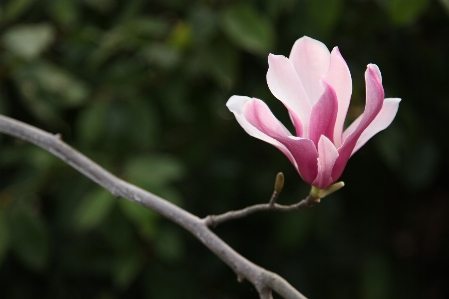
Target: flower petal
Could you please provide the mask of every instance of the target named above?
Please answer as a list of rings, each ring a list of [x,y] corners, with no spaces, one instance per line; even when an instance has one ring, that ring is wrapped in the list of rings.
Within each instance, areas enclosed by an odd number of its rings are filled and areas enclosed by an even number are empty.
[[[297,132],[297,136],[301,136],[303,132],[307,132],[310,115],[311,106],[301,82],[290,60],[283,56],[270,54],[268,58],[269,66],[267,74],[267,80],[268,86],[273,95],[281,101],[286,106],[289,111]],[[298,124],[298,117],[300,121]]]
[[[326,136],[322,135],[318,143],[318,174],[312,185],[320,189],[324,189],[331,185],[334,181],[332,177],[332,170],[334,166],[335,162],[339,155],[337,148],[335,146]]]
[[[384,100],[384,92],[381,80],[380,72],[377,66],[373,64],[369,64],[365,73],[366,87],[366,101],[365,110],[356,128],[351,134],[347,136],[342,145],[338,150],[339,154],[332,173],[332,177],[336,180],[340,177],[354,149],[358,139],[361,135],[377,116],[382,108]]]
[[[397,98],[385,98],[382,108],[378,115],[376,117],[363,132],[359,138],[352,152],[351,156],[357,151],[372,137],[379,132],[385,129],[390,125],[397,113],[401,99]]]
[[[312,141],[308,139],[292,136],[288,131],[274,116],[264,102],[256,99],[253,99],[244,106],[243,113],[244,118],[253,126],[261,132],[265,134],[284,145],[288,152],[289,153],[284,152],[296,168],[303,180],[309,183],[313,182],[317,175],[317,163],[318,153],[316,147]],[[288,154],[291,154],[293,161],[292,160]],[[277,147],[281,150],[284,149]]]
[[[236,119],[245,131],[250,135],[273,145],[284,153],[295,167],[298,170],[296,162],[289,150],[281,142],[270,136],[274,136],[287,138],[291,135],[288,131],[274,116],[264,102],[258,99],[241,96],[232,96],[226,104],[229,110],[235,115]]]
[[[323,80],[324,92],[317,103],[313,106],[310,119],[309,133],[308,138],[312,140],[316,146],[322,135],[328,137],[332,142],[333,140],[335,123],[337,115],[338,104],[335,92],[332,87]]]
[[[318,172],[318,153],[316,148],[313,142],[309,139],[292,136],[287,139],[283,139],[282,142],[292,154],[297,164],[297,169],[300,175],[304,181],[310,184],[316,179]]]
[[[352,92],[352,81],[349,69],[345,61],[341,55],[337,46],[331,51],[330,62],[328,72],[324,75],[323,80],[329,84],[335,91],[338,101],[338,109],[334,132],[333,141],[337,148],[341,146],[343,127],[349,105]]]
[[[289,58],[293,65],[300,79],[308,97],[311,105],[315,104],[319,99],[324,90],[324,89],[320,82],[321,77],[328,71],[330,60],[330,52],[324,44],[314,39],[304,36],[296,41],[293,47]]]

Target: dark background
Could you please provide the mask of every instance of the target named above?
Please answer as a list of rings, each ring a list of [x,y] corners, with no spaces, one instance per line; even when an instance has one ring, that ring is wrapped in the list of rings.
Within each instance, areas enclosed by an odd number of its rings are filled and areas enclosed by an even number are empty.
[[[449,298],[449,201],[448,197],[449,47],[449,0],[266,0],[260,1],[188,0],[2,0],[0,7],[0,112],[54,133],[61,133],[65,141],[120,177],[168,199],[200,217],[269,201],[277,171],[283,171],[287,182],[278,202],[288,204],[306,197],[309,189],[282,153],[270,145],[246,135],[224,104],[235,93],[265,100],[278,118],[291,128],[285,108],[270,94],[265,80],[268,52],[288,56],[294,41],[304,35],[323,41],[330,49],[338,45],[351,70],[354,88],[348,120],[352,121],[364,110],[364,73],[367,63],[375,63],[381,68],[386,96],[403,98],[398,115],[390,127],[373,138],[351,158],[342,177],[347,186],[313,208],[288,214],[262,213],[221,225],[214,231],[245,257],[283,276],[309,298],[419,298],[432,299]],[[54,157],[35,146],[0,135],[0,298],[84,298],[105,299],[128,298],[258,298],[257,293],[248,282],[238,284],[232,271],[188,233],[150,211],[112,196]]]

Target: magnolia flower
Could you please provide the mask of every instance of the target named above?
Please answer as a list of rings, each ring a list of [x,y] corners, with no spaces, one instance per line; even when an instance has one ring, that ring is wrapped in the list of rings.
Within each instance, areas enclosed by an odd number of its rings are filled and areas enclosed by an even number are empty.
[[[350,125],[343,131],[344,124],[352,91],[352,79],[347,65],[336,46],[331,53],[323,43],[308,37],[303,37],[296,41],[288,58],[281,55],[270,54],[268,58],[269,66],[267,77],[268,86],[273,95],[282,102],[288,110],[295,129],[294,135],[279,122],[264,102],[258,99],[241,96],[233,96],[227,101],[227,106],[239,123],[248,134],[271,144],[283,152],[294,166],[304,181],[319,189],[325,189],[339,179],[350,157],[374,135],[389,126],[396,114],[401,99],[395,98],[384,98],[381,74],[378,67],[373,64],[369,64],[365,73],[366,89],[366,103],[364,112]]]

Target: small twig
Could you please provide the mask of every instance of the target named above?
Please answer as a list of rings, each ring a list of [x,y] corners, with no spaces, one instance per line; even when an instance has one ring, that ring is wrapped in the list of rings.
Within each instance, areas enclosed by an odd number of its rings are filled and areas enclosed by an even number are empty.
[[[274,211],[287,212],[296,211],[307,207],[311,207],[317,203],[316,199],[310,195],[308,197],[295,204],[289,205],[283,205],[275,203],[276,204],[272,204],[270,199],[270,203],[253,205],[240,210],[231,211],[218,215],[210,215],[204,218],[203,220],[207,226],[215,227],[220,224],[227,221],[242,218],[254,213],[258,212],[269,211]]]

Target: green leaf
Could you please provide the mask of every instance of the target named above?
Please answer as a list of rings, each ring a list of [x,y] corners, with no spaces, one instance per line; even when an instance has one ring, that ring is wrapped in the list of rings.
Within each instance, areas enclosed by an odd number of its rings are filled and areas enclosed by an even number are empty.
[[[146,38],[161,38],[165,36],[169,31],[169,26],[165,21],[158,19],[145,16],[135,19],[130,20],[126,25],[126,29],[131,32],[137,36],[140,36]]]
[[[56,66],[45,63],[37,64],[33,71],[34,77],[37,81],[42,89],[49,93],[53,94],[58,98],[54,101],[56,105],[71,107],[79,105],[86,100],[88,93],[87,87],[80,81],[75,78],[69,73],[62,69]]]
[[[252,6],[241,4],[236,4],[226,9],[221,16],[221,26],[224,31],[232,41],[242,48],[255,54],[266,55],[273,48],[274,42],[274,30],[270,21],[256,11]]]
[[[175,261],[180,259],[183,255],[183,244],[180,236],[176,230],[166,228],[159,231],[157,237],[155,241],[155,249],[157,254],[162,258],[168,261]]]
[[[168,43],[174,47],[175,49],[182,50],[188,48],[191,43],[192,39],[192,30],[191,26],[187,23],[183,22],[178,22],[174,27],[168,39]]]
[[[35,1],[36,0],[15,0],[13,1],[9,1],[4,10],[3,16],[4,20],[10,21],[15,19],[19,17],[29,9]]]
[[[80,135],[80,139],[88,144],[91,144],[102,140],[101,136],[102,137],[105,131],[105,127],[106,123],[108,108],[108,103],[103,101],[98,101],[93,103],[83,110],[80,115],[77,122],[77,128]]]
[[[141,236],[146,239],[150,241],[154,239],[157,229],[157,222],[158,216],[155,212],[135,203],[128,200],[121,199],[119,202],[119,206],[127,218],[128,219],[135,224]]]
[[[0,265],[5,257],[8,250],[10,246],[10,240],[9,231],[4,213],[5,212],[0,211]]]
[[[123,254],[115,261],[113,272],[114,281],[117,286],[123,289],[128,287],[134,280],[138,274],[139,274],[143,267],[143,262],[139,254],[135,252],[126,252]]]
[[[19,25],[12,27],[5,32],[2,37],[2,41],[6,49],[17,55],[29,60],[37,58],[40,54],[48,48],[55,38],[55,32],[52,26],[46,23],[40,23],[42,24],[28,25]]]
[[[24,208],[18,208],[12,212],[9,218],[9,223],[11,231],[12,246],[15,254],[25,265],[33,269],[38,270],[44,269],[48,263],[50,255],[49,236],[46,226],[42,219],[34,213]]]
[[[238,54],[235,48],[224,42],[219,42],[213,46],[212,50],[208,51],[208,57],[209,70],[212,74],[215,80],[222,86],[228,90],[230,90],[233,85],[233,79],[236,79],[236,75],[238,70]]]
[[[150,45],[145,47],[140,51],[140,55],[145,59],[146,59],[149,64],[157,66],[163,69],[171,69],[178,65],[181,58],[179,52],[174,48],[168,45],[161,43],[153,43]]]
[[[406,0],[391,0],[390,2],[389,11],[391,19],[396,23],[400,25],[406,25],[411,23],[415,21],[424,11],[427,7],[430,1],[428,0],[412,0],[414,1]]]
[[[78,18],[79,14],[79,1],[67,0],[52,0],[49,4],[49,8],[52,15],[55,20],[60,24],[67,27],[71,26],[75,23]]]
[[[75,212],[74,217],[75,224],[77,229],[81,231],[91,230],[100,224],[106,217],[113,206],[115,202],[114,198],[109,192],[102,188],[98,188],[98,189],[85,196],[80,202]]]
[[[130,159],[128,162],[125,169],[125,175],[130,181],[139,185],[151,187],[156,186],[166,185],[181,178],[184,174],[184,169],[180,163],[175,159],[168,156],[141,156]]]

